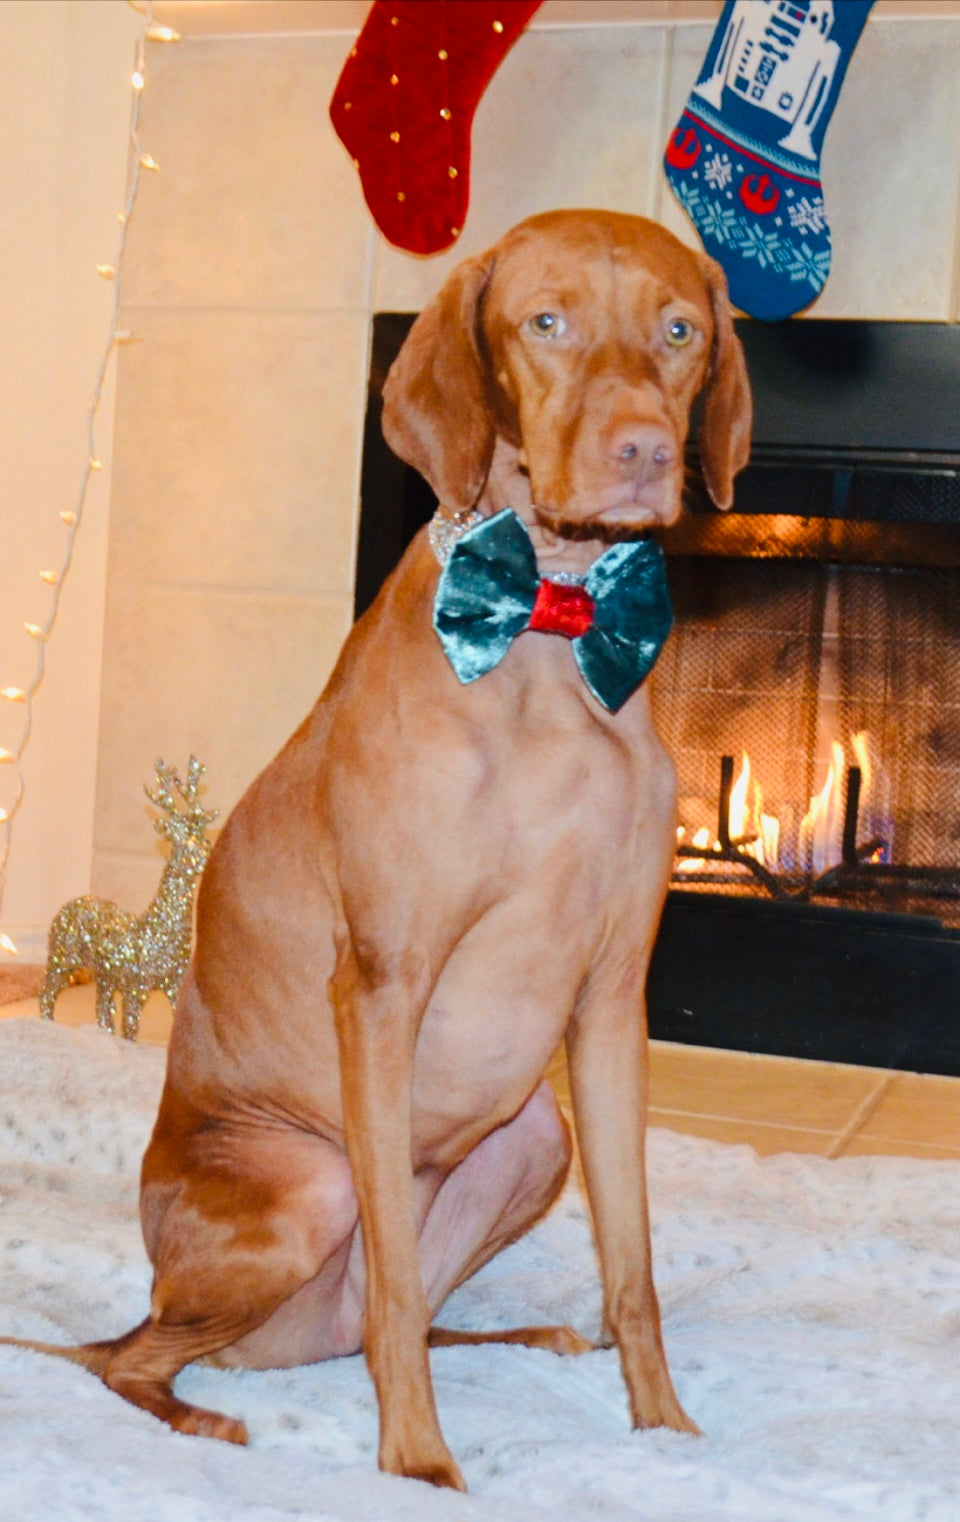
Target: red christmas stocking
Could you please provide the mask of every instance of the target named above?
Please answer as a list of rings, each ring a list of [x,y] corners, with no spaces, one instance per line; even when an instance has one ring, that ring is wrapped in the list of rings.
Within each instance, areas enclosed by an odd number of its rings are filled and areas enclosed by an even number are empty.
[[[380,230],[392,244],[416,254],[434,254],[450,246],[461,232],[469,200],[470,131],[475,110],[488,81],[542,0],[376,0],[342,72],[329,109],[333,125],[358,168],[367,204]]]

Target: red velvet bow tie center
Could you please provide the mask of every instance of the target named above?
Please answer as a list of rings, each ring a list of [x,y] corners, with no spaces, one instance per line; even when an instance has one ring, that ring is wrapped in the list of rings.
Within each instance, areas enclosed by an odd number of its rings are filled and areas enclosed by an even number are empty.
[[[539,584],[529,624],[531,630],[559,634],[571,639],[585,634],[592,625],[595,607],[595,600],[582,585],[559,583],[543,578]]]

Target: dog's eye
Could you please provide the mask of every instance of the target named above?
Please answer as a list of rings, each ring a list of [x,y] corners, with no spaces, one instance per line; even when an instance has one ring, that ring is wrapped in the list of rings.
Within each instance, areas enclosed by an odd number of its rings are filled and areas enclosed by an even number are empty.
[[[556,337],[564,331],[565,325],[563,319],[555,313],[543,312],[532,317],[529,321],[528,325],[531,331],[539,337],[552,338]]]
[[[691,323],[682,318],[674,318],[669,323],[666,329],[665,335],[667,343],[673,347],[682,347],[690,342],[694,334],[694,329]]]

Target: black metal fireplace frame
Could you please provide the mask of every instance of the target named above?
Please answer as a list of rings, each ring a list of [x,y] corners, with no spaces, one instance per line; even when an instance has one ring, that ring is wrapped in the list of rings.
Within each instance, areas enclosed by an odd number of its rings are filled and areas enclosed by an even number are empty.
[[[872,842],[857,841],[855,778],[848,778],[843,858],[814,882],[787,889],[729,838],[727,821],[732,762],[726,760],[718,800],[718,850],[705,856],[745,869],[765,893],[748,897],[697,891],[696,872],[668,895],[648,982],[649,1026],[654,1037],[697,1044],[960,1076],[960,931],[947,930],[935,916],[816,904],[811,897],[915,878],[925,898],[957,894],[956,873],[863,862]],[[877,524],[903,564],[960,567],[960,329],[948,324],[794,322],[775,326],[739,321],[758,404],[754,454],[738,483],[734,515],[721,521],[697,490],[695,453],[691,455],[691,510],[665,540],[668,554],[815,558],[853,566],[877,563]],[[360,617],[436,504],[426,483],[388,450],[380,430],[381,392],[387,371],[415,318],[412,314],[388,313],[375,316],[363,460],[355,612]]]

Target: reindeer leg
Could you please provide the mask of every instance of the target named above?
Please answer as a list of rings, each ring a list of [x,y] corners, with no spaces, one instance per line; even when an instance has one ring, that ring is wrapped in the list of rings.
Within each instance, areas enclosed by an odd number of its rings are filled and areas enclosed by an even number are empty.
[[[141,989],[124,992],[122,1004],[122,1034],[125,1039],[132,1041],[137,1041],[139,1023],[145,998],[145,991]]]
[[[53,1020],[55,1002],[62,989],[70,983],[70,973],[66,971],[49,967],[44,985],[39,995],[39,1007],[41,1016],[46,1019]]]
[[[110,1033],[114,1034],[114,1003],[116,990],[112,985],[108,985],[99,979],[96,983],[96,1017],[98,1025]]]

